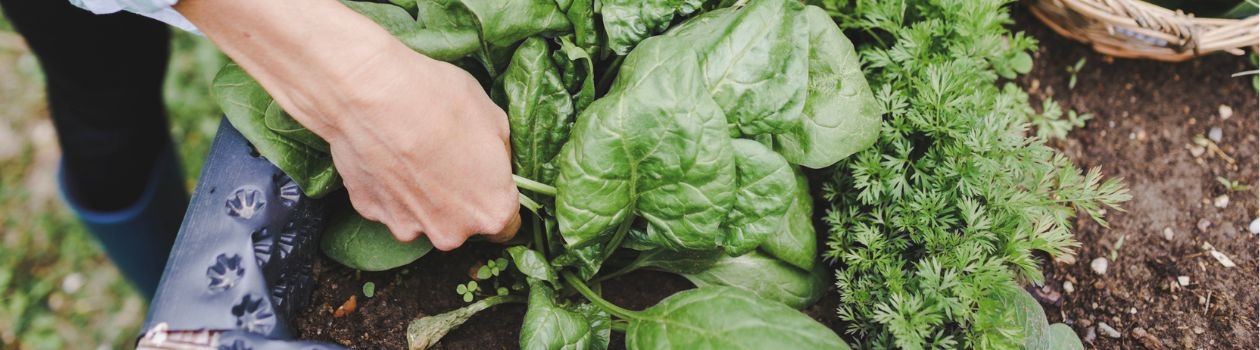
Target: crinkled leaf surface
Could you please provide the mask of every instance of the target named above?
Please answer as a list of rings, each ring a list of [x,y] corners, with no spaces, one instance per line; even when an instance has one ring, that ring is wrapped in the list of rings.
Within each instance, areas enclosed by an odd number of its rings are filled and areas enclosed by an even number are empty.
[[[553,162],[569,135],[569,129],[574,111],[570,96],[563,85],[557,67],[552,63],[550,53],[544,40],[535,36],[523,42],[516,51],[504,75],[503,85],[508,101],[507,112],[510,126],[514,168],[518,175],[545,183],[554,183],[557,170]]]
[[[675,16],[683,16],[693,13],[703,5],[704,0],[602,0],[600,4],[600,13],[608,39],[607,46],[616,54],[625,55],[641,41],[651,36],[665,31]]]
[[[545,259],[547,258],[537,251],[521,246],[512,246],[507,249],[517,269],[527,276],[536,279],[546,281],[557,281],[557,275]]]
[[[729,287],[709,286],[677,293],[663,300],[655,306],[640,312],[641,318],[631,319],[626,335],[626,345],[628,349],[847,349],[847,345],[830,329],[798,311],[781,303],[764,299],[746,291]]]
[[[595,308],[587,306],[572,310],[556,304],[554,292],[547,284],[531,280],[528,308],[521,328],[520,345],[521,349],[530,349],[601,350],[607,348],[611,329],[609,315]]]
[[[418,259],[431,250],[432,246],[426,237],[421,237],[409,243],[402,243],[396,240],[385,225],[365,219],[349,207],[335,216],[321,238],[321,248],[328,257],[346,266],[365,271],[382,271],[406,265]]]
[[[621,70],[648,69],[663,73],[646,75],[644,80],[632,85],[616,87],[581,113],[561,154],[561,170],[557,185],[557,217],[566,243],[572,247],[587,244],[637,213],[649,224],[646,233],[649,242],[671,249],[707,249],[716,246],[720,226],[733,203],[734,161],[724,119],[718,106],[705,94],[694,55],[684,55],[670,63],[675,69],[657,69],[662,64],[652,59],[634,57],[643,54],[637,51],[627,59]]]
[[[804,12],[809,30],[808,79],[806,100],[800,122],[788,131],[774,137],[776,148],[789,162],[816,169],[829,166],[846,157],[873,144],[878,135],[880,119],[880,108],[862,73],[859,61],[853,46],[824,10],[809,5]]]
[[[678,274],[694,274],[701,273],[709,268],[725,255],[722,250],[690,251],[675,251],[663,249],[654,249],[641,252],[639,256],[634,263],[635,265]]]
[[[791,167],[783,157],[758,142],[744,139],[732,140],[736,163],[736,189],[734,206],[728,214],[721,243],[729,255],[738,256],[753,250],[771,235],[780,234],[787,212],[794,198],[797,180]]]
[[[576,110],[585,110],[594,99],[594,68],[589,51],[576,45],[566,37],[560,37],[561,48],[555,55],[563,54],[563,58],[554,60],[558,62],[568,62],[562,70],[562,77],[568,76],[570,81],[566,82],[566,86],[571,86],[570,91]]]
[[[265,117],[268,107],[274,102],[265,90],[242,69],[233,63],[221,69],[214,79],[212,86],[216,100],[233,126],[265,157],[294,180],[307,196],[319,198],[341,187],[341,178],[334,168],[331,156],[326,152],[268,128]]]
[[[481,26],[482,40],[494,46],[506,47],[531,36],[542,34],[552,34],[571,30],[567,19],[554,0],[462,0],[463,4],[477,17]]]
[[[794,172],[796,180],[795,186],[790,203],[781,223],[777,227],[762,244],[761,248],[771,255],[802,269],[813,270],[817,256],[817,238],[815,228],[812,221],[813,209],[813,201],[809,191],[808,182],[804,174],[797,168]]]
[[[727,286],[745,290],[765,299],[781,302],[794,308],[801,309],[814,304],[824,293],[827,285],[826,276],[826,269],[821,266],[812,270],[802,270],[792,265],[757,251],[736,257],[723,256],[706,269],[697,273],[684,274],[682,275],[698,287],[711,286]]]
[[[693,19],[673,30],[680,41],[692,43],[690,47],[700,54],[704,77],[710,93],[725,112],[728,122],[740,133],[746,135],[769,134],[786,131],[793,123],[798,123],[806,97],[808,43],[808,27],[802,12],[803,6],[797,1],[768,0],[751,2],[742,8],[719,9]]]

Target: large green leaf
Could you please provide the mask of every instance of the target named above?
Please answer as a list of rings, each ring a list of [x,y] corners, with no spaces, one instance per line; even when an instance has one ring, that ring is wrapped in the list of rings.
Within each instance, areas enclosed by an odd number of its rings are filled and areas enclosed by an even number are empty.
[[[594,66],[589,52],[575,44],[566,37],[560,37],[561,49],[552,55],[555,62],[568,62],[563,64],[562,77],[568,77],[567,85],[573,97],[574,107],[578,110],[585,110],[594,99]]]
[[[520,344],[521,349],[576,350],[601,350],[607,348],[611,329],[611,321],[608,314],[588,305],[572,310],[556,304],[554,292],[547,284],[531,280],[528,308],[521,327]]]
[[[813,202],[810,192],[807,179],[799,169],[795,169],[796,187],[794,191],[783,220],[762,244],[761,248],[771,255],[786,262],[805,270],[812,270],[817,259],[817,238],[812,219],[813,211]]]
[[[639,317],[631,319],[626,334],[626,348],[631,349],[848,349],[847,345],[830,329],[796,310],[781,303],[764,299],[746,291],[734,288],[710,286],[682,292],[672,295],[654,306],[639,313]]]
[[[780,0],[753,1],[743,8],[719,9],[690,20],[670,32],[681,41],[692,43],[691,48],[700,53],[705,81],[714,99],[723,109],[730,124],[743,135],[771,134],[785,131],[799,120],[806,97],[807,63],[809,48],[807,23],[802,15],[803,6],[799,2]]]
[[[571,27],[567,19],[554,0],[462,0],[463,4],[477,17],[481,26],[482,40],[493,46],[506,47],[532,36],[539,35],[550,35],[571,31]]]
[[[801,120],[787,132],[774,137],[776,148],[789,162],[812,168],[820,168],[829,166],[846,157],[873,144],[878,135],[880,119],[880,108],[862,73],[859,61],[853,46],[824,10],[809,5],[804,12],[809,26],[809,42],[807,95]]]
[[[608,39],[607,46],[616,54],[625,55],[641,41],[652,35],[664,32],[676,16],[683,16],[693,13],[703,5],[704,0],[604,0],[599,2],[601,16]]]
[[[793,170],[783,157],[756,141],[741,139],[732,140],[736,163],[736,184],[735,203],[727,218],[720,244],[732,256],[742,255],[754,249],[772,235],[781,234],[782,225],[785,221],[785,215],[792,203],[797,185]]]
[[[636,213],[648,223],[646,235],[649,242],[671,249],[707,249],[717,246],[720,226],[733,203],[734,161],[724,118],[718,106],[705,94],[694,55],[670,62],[673,69],[657,69],[661,64],[650,58],[635,58],[642,52],[636,51],[627,59],[621,70],[654,70],[662,74],[645,75],[645,79],[632,85],[618,86],[579,115],[568,142],[562,150],[560,175],[557,184],[557,215],[564,240],[571,246],[585,245],[606,234]]]
[[[512,246],[507,249],[517,269],[522,273],[529,277],[540,280],[547,281],[556,281],[558,277],[547,261],[545,256],[537,251],[521,246]]]
[[[346,208],[334,217],[321,238],[321,248],[328,257],[346,266],[365,271],[382,271],[406,265],[418,259],[430,251],[432,246],[426,237],[422,237],[405,244],[396,240],[385,225],[365,219],[350,208]]]
[[[503,85],[508,101],[507,112],[510,126],[514,168],[518,175],[545,183],[553,183],[557,172],[554,161],[562,146],[569,136],[569,130],[574,111],[570,96],[563,85],[557,68],[552,62],[550,53],[543,39],[535,37],[523,42],[516,51],[503,77]]]
[[[293,179],[307,196],[319,198],[341,187],[341,178],[334,168],[331,156],[325,151],[268,128],[265,115],[273,100],[262,87],[237,65],[230,64],[219,71],[212,84],[214,96],[230,122],[254,146],[257,151]]]
[[[739,288],[769,300],[785,303],[785,305],[797,308],[804,308],[815,304],[827,289],[827,269],[822,266],[806,271],[761,252],[754,251],[737,257],[729,257],[724,254],[713,254],[711,261],[704,261],[703,256],[690,257],[663,259],[643,263],[657,270],[681,274],[698,287],[711,286],[723,286]]]

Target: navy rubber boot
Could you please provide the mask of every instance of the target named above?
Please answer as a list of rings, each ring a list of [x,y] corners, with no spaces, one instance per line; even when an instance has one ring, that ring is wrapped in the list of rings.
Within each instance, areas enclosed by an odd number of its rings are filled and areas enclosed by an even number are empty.
[[[91,210],[79,204],[68,189],[64,174],[64,166],[59,170],[58,180],[64,200],[89,232],[95,236],[122,274],[147,301],[151,299],[156,291],[189,202],[180,164],[171,145],[166,150],[160,153],[153,167],[149,172],[149,178],[142,194],[135,203],[120,210],[105,212]]]

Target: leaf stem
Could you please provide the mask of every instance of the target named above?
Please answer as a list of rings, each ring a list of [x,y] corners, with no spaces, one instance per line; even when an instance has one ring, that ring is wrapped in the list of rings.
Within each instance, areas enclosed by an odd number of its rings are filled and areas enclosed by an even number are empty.
[[[623,319],[639,319],[638,312],[628,310],[615,305],[602,298],[588,287],[586,283],[569,272],[562,272],[563,278],[580,294],[597,306],[613,315],[617,316]]]
[[[616,321],[615,321],[610,324],[610,328],[613,330],[624,333],[627,331],[629,325],[628,322]]]
[[[596,85],[596,91],[607,91],[611,84],[614,77],[619,70],[622,63],[626,56],[620,55],[614,59],[612,63],[607,66],[606,70],[602,73],[600,78]]]
[[[539,215],[539,210],[541,209],[541,205],[535,201],[524,194],[518,194],[518,200],[520,204],[528,209],[536,215]]]
[[[612,279],[640,269],[642,267],[640,264],[642,260],[642,254],[641,256],[628,264],[615,271],[596,277],[590,282],[597,283]]]
[[[557,195],[557,190],[555,187],[545,184],[523,177],[516,175],[512,176],[517,187],[546,195],[553,196]]]
[[[629,218],[621,223],[609,243],[605,248],[601,260],[606,260],[617,250],[627,234],[630,228],[633,218]]]
[[[540,222],[541,218],[537,217],[533,217],[531,220],[532,231],[534,235],[533,237],[535,246],[534,249],[541,253],[545,257],[547,253],[547,247],[544,239],[547,232],[543,232],[542,226]]]

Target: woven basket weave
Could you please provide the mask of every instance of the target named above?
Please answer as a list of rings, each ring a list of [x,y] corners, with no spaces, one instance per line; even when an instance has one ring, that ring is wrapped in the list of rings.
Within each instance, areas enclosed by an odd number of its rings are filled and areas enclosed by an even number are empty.
[[[1192,14],[1171,10],[1137,0],[1025,0],[1035,16],[1061,35],[1092,45],[1097,52],[1117,57],[1150,59],[1173,62],[1183,61],[1198,56],[1220,51],[1236,55],[1244,55],[1244,48],[1251,47],[1254,51],[1260,44],[1260,16],[1238,19],[1197,18]]]

